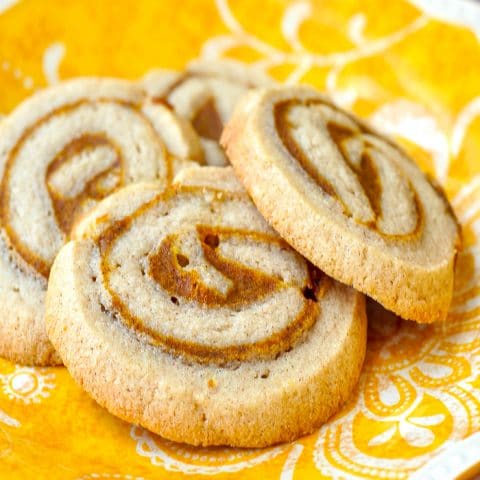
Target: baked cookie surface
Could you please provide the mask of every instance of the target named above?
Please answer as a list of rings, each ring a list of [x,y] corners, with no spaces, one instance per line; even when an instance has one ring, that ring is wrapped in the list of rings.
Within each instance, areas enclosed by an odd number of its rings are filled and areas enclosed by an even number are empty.
[[[105,200],[92,215],[86,217],[75,234],[77,238],[62,248],[52,268],[47,297],[46,321],[48,334],[74,379],[101,405],[125,420],[139,424],[171,440],[198,445],[223,445],[259,447],[290,440],[312,431],[339,409],[357,382],[365,352],[366,326],[364,295],[329,278],[291,249],[265,222],[229,169],[209,167],[182,172],[174,185],[162,193],[152,185],[132,185]]]
[[[44,365],[60,363],[59,359],[47,338],[43,322],[44,302],[49,271],[55,255],[68,238],[70,230],[77,220],[106,196],[124,185],[140,181],[157,181],[162,187],[170,183],[176,171],[189,159],[200,160],[202,155],[200,143],[188,123],[177,117],[165,107],[151,102],[141,87],[123,80],[83,78],[55,86],[38,93],[26,101],[0,123],[0,301],[2,305],[2,317],[0,321],[0,355],[18,363]]]
[[[202,60],[190,63],[184,72],[176,72],[165,70],[155,70],[146,75],[143,82],[148,92],[157,102],[167,104],[179,115],[189,121],[200,138],[203,148],[206,163],[215,166],[226,166],[228,162],[218,142],[220,138],[224,125],[230,117],[239,98],[251,88],[272,85],[273,81],[267,76],[248,67],[244,64],[232,60],[212,61]]]
[[[402,317],[420,322],[429,322],[445,319],[452,298],[454,261],[460,242],[460,230],[452,210],[440,187],[422,173],[415,163],[395,144],[309,87],[287,87],[252,92],[241,101],[224,131],[221,142],[237,174],[260,211],[276,230],[298,251],[329,275],[365,293]]]

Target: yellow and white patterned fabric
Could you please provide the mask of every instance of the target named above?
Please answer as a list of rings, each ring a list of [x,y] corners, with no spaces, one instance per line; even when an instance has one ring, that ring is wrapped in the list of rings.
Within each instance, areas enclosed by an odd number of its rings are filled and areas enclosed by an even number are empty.
[[[100,479],[259,478],[270,479],[341,478],[439,478],[438,472],[457,472],[466,467],[475,469],[475,450],[480,452],[480,205],[480,27],[480,7],[462,2],[357,0],[267,0],[260,6],[255,0],[185,0],[173,8],[168,0],[78,1],[0,0],[0,115],[5,114],[38,88],[78,75],[103,75],[138,78],[155,67],[182,68],[188,61],[199,58],[237,58],[286,83],[311,83],[394,137],[445,187],[464,230],[464,249],[458,259],[454,298],[447,324],[420,325],[385,314],[371,315],[366,364],[356,393],[342,411],[316,433],[295,442],[263,450],[195,448],[168,442],[136,426],[129,425],[109,415],[77,386],[64,368],[25,368],[0,359],[0,479]],[[448,16],[444,8],[447,3],[457,3],[457,10]]]

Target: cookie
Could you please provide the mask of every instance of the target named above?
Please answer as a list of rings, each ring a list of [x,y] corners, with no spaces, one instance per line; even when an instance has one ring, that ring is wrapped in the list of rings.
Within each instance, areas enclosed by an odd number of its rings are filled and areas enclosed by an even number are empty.
[[[423,173],[401,148],[360,120],[339,108],[309,87],[285,87],[250,93],[242,100],[224,131],[221,141],[236,172],[262,214],[279,233],[297,250],[328,275],[372,297],[388,309],[407,319],[428,322],[445,320],[452,296],[455,257],[460,245],[460,229],[452,210],[442,190]]]
[[[75,221],[107,195],[124,185],[139,181],[158,181],[161,186],[167,186],[186,158],[202,160],[202,151],[197,137],[186,120],[177,117],[164,106],[152,103],[140,87],[125,81],[109,79],[79,79],[50,88],[28,99],[0,123],[0,302],[2,306],[2,317],[0,321],[0,355],[18,363],[44,365],[61,362],[47,338],[43,322],[44,301],[50,267],[57,252],[65,242]]]
[[[199,136],[204,150],[206,163],[210,165],[224,166],[228,163],[223,151],[218,142],[224,125],[231,115],[237,101],[245,92],[254,87],[272,85],[272,80],[265,75],[250,68],[238,62],[224,60],[222,61],[201,61],[191,62],[184,73],[165,70],[156,70],[149,73],[143,80],[144,86],[157,102],[168,105],[177,113],[189,121]]]
[[[75,239],[62,248],[53,265],[47,295],[46,322],[48,334],[74,379],[99,403],[124,420],[138,424],[169,439],[196,445],[229,445],[243,447],[261,447],[289,440],[310,432],[336,412],[349,395],[357,381],[364,356],[366,340],[365,296],[325,276],[294,251],[268,226],[228,168],[206,167],[182,172],[176,184],[163,192],[150,185],[135,184],[111,196],[83,221]]]

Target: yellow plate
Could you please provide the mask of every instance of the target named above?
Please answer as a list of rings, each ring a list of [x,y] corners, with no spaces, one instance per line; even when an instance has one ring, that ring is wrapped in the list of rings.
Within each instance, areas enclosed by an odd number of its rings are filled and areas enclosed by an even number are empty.
[[[111,75],[136,78],[155,66],[181,68],[188,60],[199,57],[232,57],[251,62],[284,82],[311,82],[398,139],[413,156],[445,186],[464,229],[465,249],[459,257],[455,296],[447,325],[421,326],[390,317],[370,322],[367,364],[355,395],[343,411],[316,433],[290,444],[259,451],[193,448],[175,444],[113,418],[81,392],[63,368],[27,368],[0,361],[0,479],[172,479],[204,475],[220,478],[377,478],[400,479],[441,471],[444,479],[474,467],[480,447],[480,243],[480,8],[464,1],[414,0],[415,5],[402,0],[331,1],[233,0],[171,2],[167,0],[81,1],[0,0],[0,113],[4,114],[36,89],[65,78],[80,75]],[[474,453],[455,470],[446,467],[468,448]],[[468,443],[457,443],[469,437]]]

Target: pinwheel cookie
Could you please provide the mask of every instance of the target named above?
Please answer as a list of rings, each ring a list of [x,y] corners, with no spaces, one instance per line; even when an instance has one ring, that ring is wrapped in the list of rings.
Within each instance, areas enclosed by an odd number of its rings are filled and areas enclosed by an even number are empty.
[[[271,224],[292,246],[329,275],[371,296],[387,308],[407,319],[425,322],[445,320],[452,295],[454,262],[460,243],[459,226],[449,204],[440,188],[423,174],[414,162],[396,145],[361,121],[338,107],[309,87],[287,87],[250,93],[240,103],[225,130],[221,141],[236,172],[260,211]]]
[[[154,70],[144,78],[143,83],[149,94],[153,96],[156,102],[168,105],[177,113],[191,122],[193,127],[198,134],[202,143],[207,164],[220,166],[224,166],[228,163],[223,151],[218,142],[225,123],[230,117],[237,101],[249,89],[261,86],[272,85],[273,81],[268,77],[239,62],[223,60],[224,61],[198,61],[190,63],[185,72],[176,72],[165,70]]]
[[[161,186],[167,185],[185,158],[200,160],[202,153],[198,138],[186,121],[178,118],[166,107],[150,102],[141,88],[125,81],[109,79],[79,79],[43,91],[25,102],[0,123],[0,302],[3,308],[0,323],[0,355],[21,363],[45,365],[60,362],[47,338],[43,324],[44,300],[50,267],[57,252],[65,242],[74,222],[106,196],[125,184],[140,181],[158,181]]]
[[[141,425],[169,439],[197,445],[224,445],[259,447],[293,439],[311,431],[334,413],[348,396],[358,379],[366,345],[365,296],[325,276],[294,251],[268,226],[229,169],[206,167],[183,173],[178,183],[163,192],[150,185],[135,184],[113,195],[83,222],[75,240],[63,247],[53,265],[48,288],[46,315],[47,332],[73,377],[98,402],[119,417]]]

